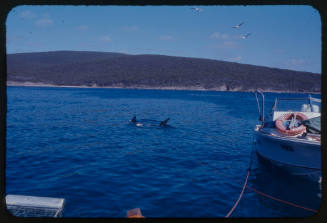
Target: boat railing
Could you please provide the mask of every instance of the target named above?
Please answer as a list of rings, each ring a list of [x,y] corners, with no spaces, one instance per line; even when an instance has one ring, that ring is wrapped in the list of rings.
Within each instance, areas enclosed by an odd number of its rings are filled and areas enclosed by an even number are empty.
[[[294,110],[290,109],[286,110],[279,110],[280,101],[306,101],[307,105],[308,106],[302,108],[301,107],[301,112],[307,112],[314,113],[313,116],[318,116],[314,114],[319,112],[320,108],[312,102],[318,103],[322,103],[320,99],[311,97],[311,95],[308,95],[308,97],[294,98],[275,98],[275,99],[270,115],[273,121],[276,112],[297,112],[300,110]],[[262,89],[257,89],[254,93],[256,100],[258,108],[259,116],[259,121],[261,121],[261,127],[263,127],[265,122],[264,106],[265,100],[264,94]],[[261,107],[259,101],[258,94],[262,95],[261,96]],[[310,110],[306,110],[306,109],[307,108]],[[302,109],[304,108],[305,108],[303,111]]]
[[[310,101],[311,100],[314,102],[321,103],[321,99],[317,99],[317,98],[310,97]]]
[[[280,101],[307,101],[308,107],[308,109],[309,107],[311,112],[316,112],[316,109],[313,107],[317,106],[313,104],[313,102],[320,103],[321,103],[321,101],[320,99],[311,97],[311,95],[308,95],[310,96],[303,98],[305,97],[297,98],[276,98],[274,104],[272,108],[271,113],[272,114],[277,111],[279,110],[278,107]],[[287,110],[289,111],[293,111],[292,109]],[[295,111],[297,110],[293,110]]]
[[[259,116],[259,121],[261,121],[261,125],[263,126],[264,122],[264,95],[262,89],[258,89],[254,92],[256,99],[258,108]],[[259,104],[258,94],[262,95],[261,96],[261,100],[262,98],[261,103],[262,103],[261,110],[260,107],[260,102]]]

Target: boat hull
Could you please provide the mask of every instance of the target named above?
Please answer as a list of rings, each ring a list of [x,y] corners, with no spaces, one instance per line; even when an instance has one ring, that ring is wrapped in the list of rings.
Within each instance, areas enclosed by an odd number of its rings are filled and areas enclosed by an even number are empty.
[[[287,137],[282,137],[270,135],[260,132],[260,130],[255,130],[255,148],[257,153],[260,157],[265,159],[269,161],[273,164],[277,166],[282,167],[286,169],[293,174],[298,175],[306,175],[315,178],[321,176],[321,146],[319,142],[317,142]]]

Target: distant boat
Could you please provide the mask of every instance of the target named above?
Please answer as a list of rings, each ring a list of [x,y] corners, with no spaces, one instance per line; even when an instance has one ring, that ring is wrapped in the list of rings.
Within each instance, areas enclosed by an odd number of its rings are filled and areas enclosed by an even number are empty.
[[[262,97],[262,108],[260,114],[261,125],[256,125],[254,132],[255,136],[255,148],[258,155],[263,158],[270,161],[275,165],[283,167],[292,174],[299,175],[305,175],[318,180],[321,176],[321,150],[320,114],[321,100],[310,96],[306,98],[276,98],[268,120],[264,120],[264,96],[262,92],[256,92],[256,97],[258,100],[257,93],[260,93]],[[259,102],[257,107],[260,109]]]

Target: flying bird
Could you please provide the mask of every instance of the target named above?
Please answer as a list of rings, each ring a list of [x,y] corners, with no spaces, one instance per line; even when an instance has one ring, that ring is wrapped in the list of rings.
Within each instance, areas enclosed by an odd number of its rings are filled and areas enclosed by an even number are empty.
[[[251,33],[248,33],[240,37],[243,39],[246,39],[250,34],[251,36]]]
[[[243,22],[235,26],[232,26],[232,28],[240,29],[239,28],[245,23]]]
[[[194,11],[199,12],[203,11],[203,9],[197,7],[193,7],[190,9],[196,10]]]

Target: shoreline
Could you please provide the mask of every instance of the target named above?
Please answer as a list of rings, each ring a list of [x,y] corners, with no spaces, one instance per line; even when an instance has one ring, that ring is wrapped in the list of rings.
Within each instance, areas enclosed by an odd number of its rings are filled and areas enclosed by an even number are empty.
[[[178,86],[172,87],[159,87],[139,86],[135,86],[127,87],[116,85],[118,86],[103,86],[91,85],[93,86],[81,85],[78,86],[74,85],[58,85],[42,83],[28,82],[23,82],[7,81],[7,86],[20,87],[48,87],[69,88],[82,88],[103,89],[134,89],[155,90],[179,90],[200,91],[207,91],[228,92],[253,92],[257,89],[242,90],[236,88],[232,90],[228,90],[224,87],[220,87],[208,89],[201,87],[176,87]],[[285,91],[266,89],[267,90],[263,90],[263,92],[276,93],[293,93],[314,94],[321,94],[321,92],[313,92],[291,91]]]

